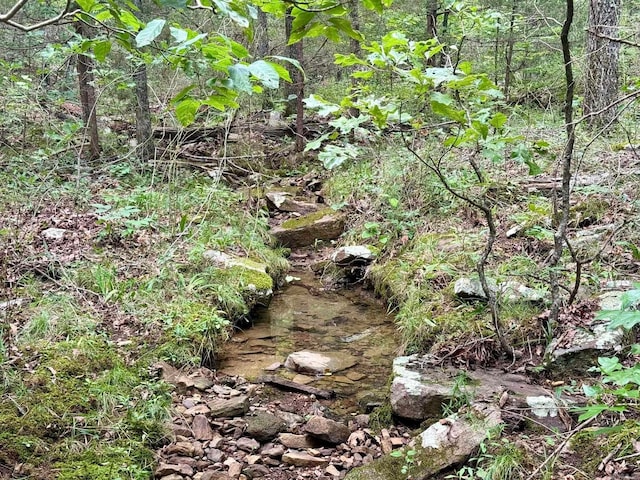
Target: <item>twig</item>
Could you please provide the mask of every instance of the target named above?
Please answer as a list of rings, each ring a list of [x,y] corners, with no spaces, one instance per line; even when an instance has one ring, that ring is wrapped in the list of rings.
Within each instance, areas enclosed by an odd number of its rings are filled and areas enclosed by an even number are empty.
[[[622,445],[622,443],[618,443],[609,453],[600,463],[597,468],[598,471],[602,471],[606,466],[609,462],[620,449]]]
[[[572,437],[585,428],[594,421],[596,417],[591,418],[586,420],[580,424],[573,430],[569,434],[558,446],[527,478],[527,480],[533,480],[538,473],[553,459],[561,452]]]

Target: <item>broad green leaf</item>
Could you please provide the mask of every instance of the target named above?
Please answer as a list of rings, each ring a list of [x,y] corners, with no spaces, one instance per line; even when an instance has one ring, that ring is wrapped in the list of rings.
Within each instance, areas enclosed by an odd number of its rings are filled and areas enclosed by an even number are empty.
[[[188,38],[188,33],[187,31],[183,29],[170,26],[170,33],[172,37],[176,42],[176,43],[180,43],[185,42]]]
[[[300,32],[304,30],[309,23],[316,17],[317,13],[308,11],[303,11],[299,9],[294,9],[294,17],[292,23],[292,31]]]
[[[229,75],[232,88],[240,92],[253,93],[252,86],[250,81],[250,77],[251,73],[246,65],[237,64],[229,67]]]
[[[507,116],[501,112],[496,112],[493,116],[489,121],[490,125],[497,129],[499,129],[503,127],[507,120]]]
[[[102,41],[94,43],[93,49],[96,60],[100,62],[104,62],[112,47],[111,41],[107,40]]]
[[[214,5],[215,4],[217,11],[224,15],[229,17],[231,20],[242,28],[247,28],[250,24],[249,19],[239,12],[235,6],[229,2],[222,0],[213,0]]]
[[[324,167],[330,170],[336,168],[341,165],[346,161],[355,158],[359,151],[352,145],[348,144],[344,146],[328,145],[318,154],[319,161],[320,159],[323,163]]]
[[[375,11],[378,13],[382,13],[383,11],[383,4],[381,0],[363,0],[363,4],[366,9]]]
[[[345,18],[337,17],[329,18],[329,22],[338,30],[349,37],[358,41],[363,41],[364,38],[361,33],[353,29],[351,22]]]
[[[90,13],[96,2],[95,0],[76,0],[76,2],[80,8],[82,10],[85,12]]]
[[[625,311],[617,310],[602,310],[596,314],[596,319],[609,320],[608,330],[613,330],[619,328],[623,328],[627,330],[631,329],[640,323],[640,311],[634,310]]]
[[[279,64],[274,62],[271,62],[267,61],[267,63],[273,67],[278,74],[280,78],[286,81],[291,82],[291,77],[289,72],[286,68]]]
[[[130,12],[126,10],[124,10],[119,13],[118,18],[121,23],[125,26],[129,28],[130,30],[137,31],[141,28],[143,24]]]
[[[248,68],[252,75],[258,79],[266,88],[276,89],[279,85],[280,76],[273,65],[263,60],[259,60],[249,65]]]
[[[598,357],[598,363],[602,372],[605,373],[610,373],[614,371],[618,370],[622,367],[617,357]]]
[[[305,152],[319,149],[322,145],[324,141],[328,139],[330,135],[329,133],[325,133],[316,139],[307,143],[304,150]]]
[[[159,5],[175,9],[185,9],[188,3],[187,0],[155,0]]]
[[[198,100],[188,97],[177,103],[175,111],[176,111],[176,116],[181,125],[186,126],[192,124],[195,119],[196,114],[198,110],[202,103]]]
[[[640,303],[640,289],[635,289],[625,292],[622,296],[621,300],[622,302],[621,307],[624,311],[631,308],[634,307]]]
[[[312,94],[307,98],[302,101],[305,103],[306,108],[313,109],[317,110],[319,115],[323,117],[327,117],[341,109],[338,105],[330,103],[326,101],[320,97]]]
[[[274,55],[269,57],[278,60],[288,63],[292,65],[303,74],[303,78],[304,76],[304,71],[299,61],[295,59],[283,56]]]
[[[160,35],[164,27],[166,20],[162,19],[154,19],[146,25],[146,27],[137,34],[135,39],[136,41],[136,46],[139,48],[149,45]]]

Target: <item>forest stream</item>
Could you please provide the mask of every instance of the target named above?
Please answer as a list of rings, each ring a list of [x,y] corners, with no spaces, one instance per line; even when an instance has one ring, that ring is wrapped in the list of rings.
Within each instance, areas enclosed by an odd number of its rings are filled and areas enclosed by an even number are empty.
[[[260,310],[252,327],[235,334],[223,352],[219,369],[222,373],[241,376],[251,380],[258,378],[270,367],[284,362],[290,353],[298,351],[330,352],[333,357],[356,357],[357,364],[342,371],[315,375],[301,375],[285,369],[280,369],[278,374],[293,381],[336,392],[336,398],[329,408],[338,414],[354,413],[372,407],[384,398],[384,388],[390,378],[392,362],[398,347],[396,330],[391,317],[380,302],[376,301],[369,293],[358,288],[335,291],[324,289],[318,279],[310,272],[295,271],[290,273],[291,283],[275,295],[269,307]]]

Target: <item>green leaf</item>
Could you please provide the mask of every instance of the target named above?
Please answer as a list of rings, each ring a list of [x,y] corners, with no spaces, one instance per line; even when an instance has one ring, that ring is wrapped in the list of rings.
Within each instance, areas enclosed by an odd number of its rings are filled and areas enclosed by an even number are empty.
[[[89,13],[96,4],[96,0],[76,0],[76,2],[82,11]]]
[[[627,330],[631,329],[640,323],[640,311],[634,310],[627,311],[615,310],[602,310],[596,314],[596,319],[605,320],[609,320],[608,330],[613,330],[619,328],[623,328]]]
[[[637,306],[640,301],[640,289],[635,289],[626,292],[622,295],[621,302],[621,308],[624,310],[630,309]]]
[[[99,41],[93,44],[93,49],[96,60],[100,62],[104,62],[111,49],[112,45],[108,39],[103,41]]]
[[[118,17],[120,22],[125,26],[134,31],[138,31],[142,26],[143,24],[139,21],[137,17],[127,10],[124,10],[119,13]]]
[[[213,0],[213,2],[217,8],[218,11],[224,15],[229,17],[231,20],[242,28],[247,28],[250,24],[249,19],[239,12],[237,8],[229,2],[222,0]]]
[[[307,143],[304,150],[305,152],[319,149],[322,145],[323,142],[329,138],[330,134],[331,133],[325,133],[316,139],[312,141]]]
[[[139,48],[149,45],[160,35],[164,27],[166,20],[162,19],[155,19],[148,23],[145,28],[138,33],[135,38],[136,42],[136,46]]]
[[[181,125],[186,126],[190,125],[195,119],[196,114],[198,110],[202,103],[201,101],[188,97],[177,103],[175,111],[176,111],[176,116]]]
[[[279,64],[274,62],[267,61],[267,63],[273,67],[278,74],[280,78],[288,82],[292,82],[291,77],[289,72],[286,68]]]
[[[360,41],[365,40],[361,33],[353,29],[351,22],[344,18],[337,17],[329,18],[329,22],[338,30],[349,37],[355,40]]]
[[[277,70],[273,66],[273,65],[263,60],[259,60],[249,65],[248,68],[252,75],[258,79],[266,88],[278,89],[280,76]]]
[[[181,43],[187,41],[188,37],[188,33],[187,30],[170,26],[170,33],[172,37],[176,42],[177,43]]]
[[[229,75],[232,88],[240,92],[252,93],[252,85],[250,79],[251,73],[246,65],[237,64],[229,67]]]
[[[190,85],[186,87],[185,87],[177,94],[173,97],[172,102],[174,104],[182,100],[186,97],[189,92],[195,88],[195,85]]]
[[[489,124],[495,128],[498,129],[502,128],[507,121],[507,116],[501,112],[498,112],[493,115],[493,117],[489,120]]]
[[[318,154],[319,161],[320,159],[323,163],[324,167],[330,170],[343,164],[347,160],[355,158],[359,151],[352,145],[348,144],[344,146],[328,145]]]
[[[319,96],[312,94],[307,98],[303,100],[306,108],[318,110],[318,115],[325,117],[330,115],[340,110],[339,106],[326,101]]]

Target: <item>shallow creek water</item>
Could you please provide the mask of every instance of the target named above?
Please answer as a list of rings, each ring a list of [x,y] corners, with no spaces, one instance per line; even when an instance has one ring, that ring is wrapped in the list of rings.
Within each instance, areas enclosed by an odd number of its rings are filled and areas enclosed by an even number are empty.
[[[277,362],[284,362],[288,354],[300,350],[344,352],[357,357],[358,363],[347,370],[328,375],[297,377],[294,381],[303,381],[314,387],[334,390],[337,395],[331,406],[332,410],[342,413],[350,413],[362,410],[361,405],[384,396],[398,342],[393,320],[384,307],[367,293],[360,290],[325,291],[311,272],[291,272],[292,276],[299,278],[275,295],[269,307],[259,312],[253,327],[235,334],[221,355],[219,368],[222,373],[242,376],[252,381],[264,374],[275,374],[291,380],[297,375],[281,367],[277,372],[264,372],[265,368]]]

